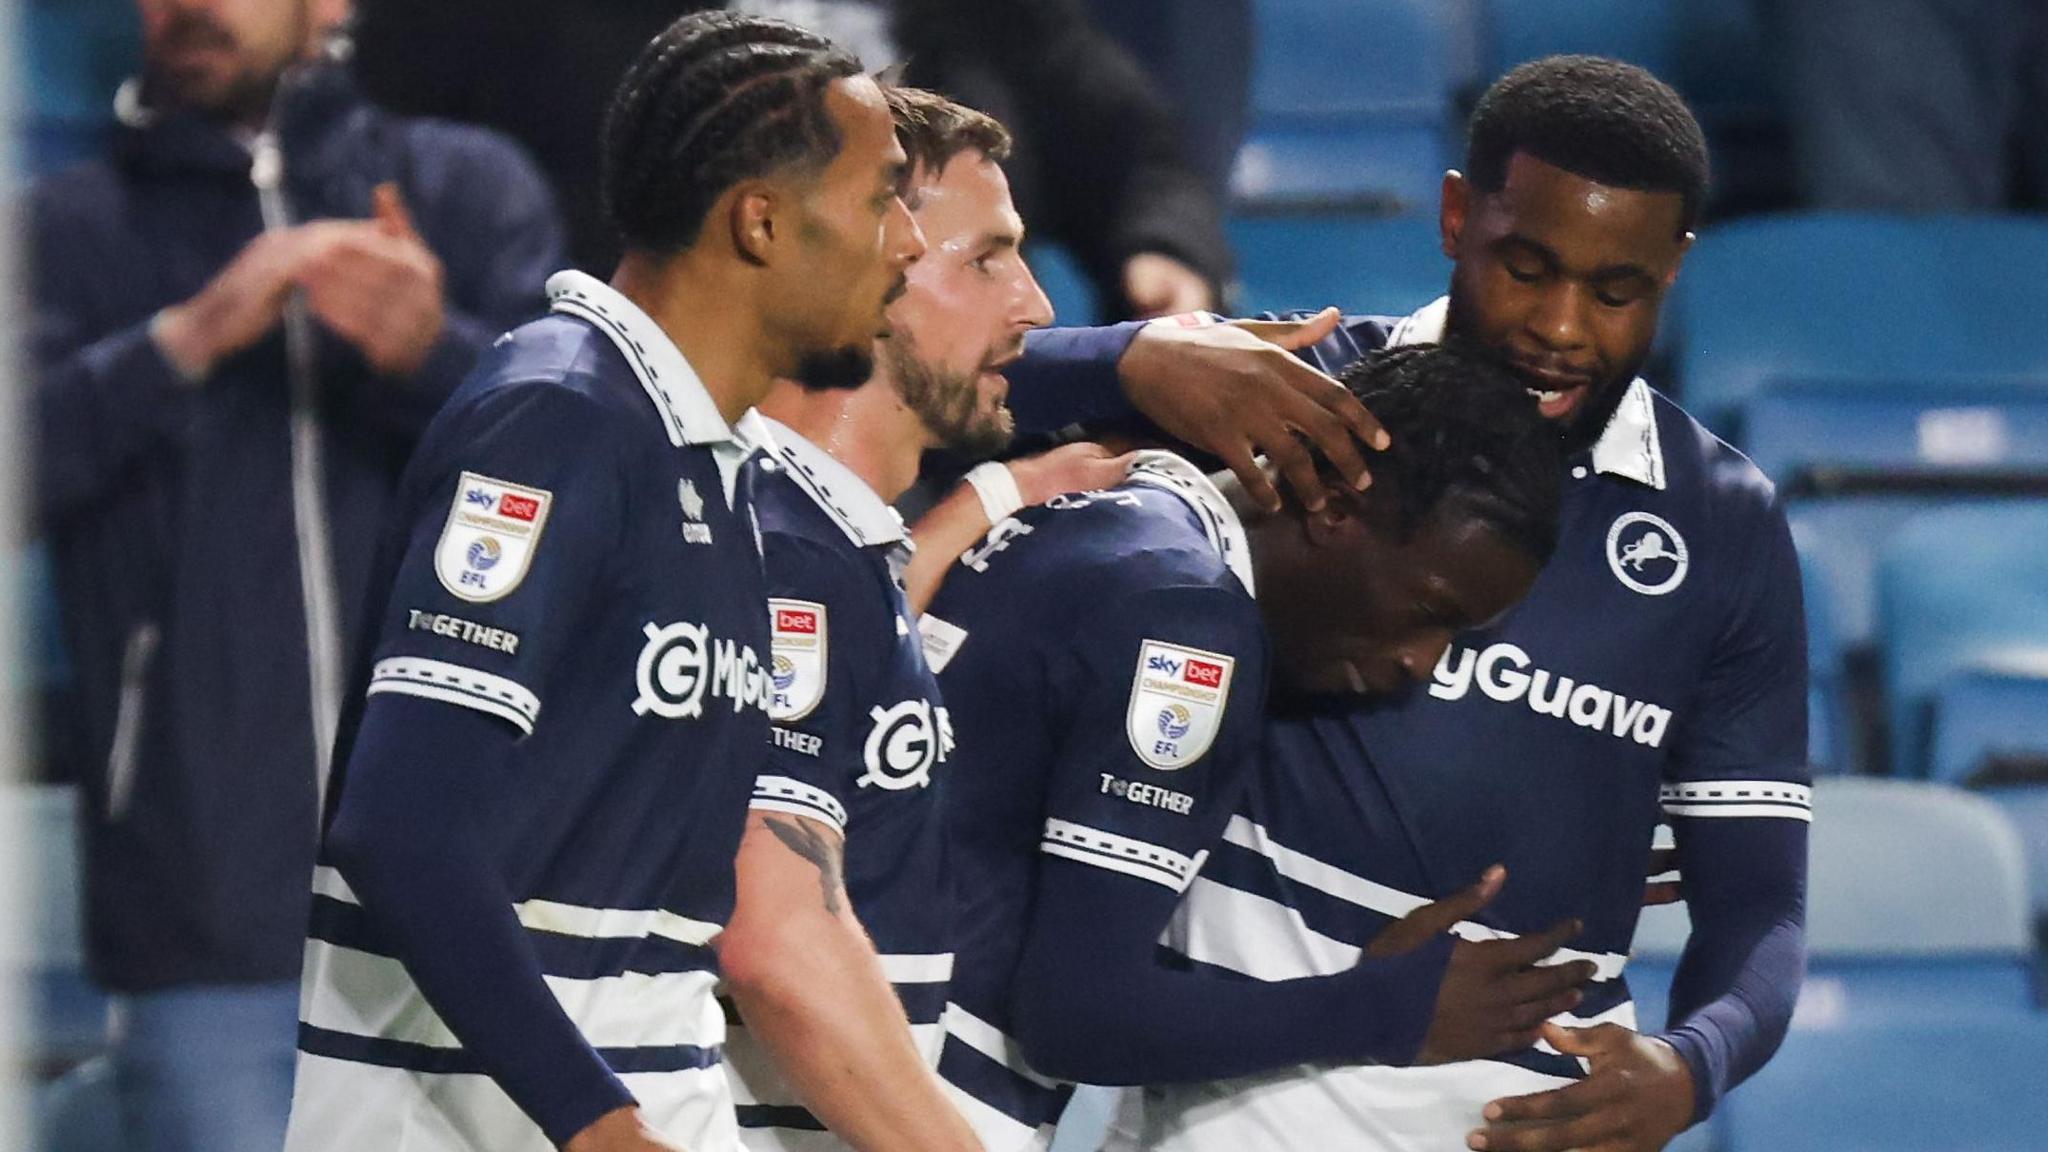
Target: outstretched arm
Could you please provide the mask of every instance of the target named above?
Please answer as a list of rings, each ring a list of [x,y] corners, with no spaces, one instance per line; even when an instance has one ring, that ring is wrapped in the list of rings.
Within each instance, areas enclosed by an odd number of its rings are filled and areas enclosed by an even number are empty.
[[[1027,335],[1025,357],[1007,370],[1020,430],[1046,432],[1137,414],[1165,434],[1222,460],[1261,504],[1276,509],[1281,497],[1257,458],[1267,459],[1306,503],[1319,508],[1325,496],[1310,448],[1328,460],[1340,475],[1361,488],[1370,476],[1361,447],[1378,450],[1387,444],[1385,433],[1371,414],[1334,379],[1296,354],[1328,338],[1345,335],[1334,308],[1311,316],[1284,320],[1244,320],[1221,323],[1201,314],[1102,329],[1050,329]]]

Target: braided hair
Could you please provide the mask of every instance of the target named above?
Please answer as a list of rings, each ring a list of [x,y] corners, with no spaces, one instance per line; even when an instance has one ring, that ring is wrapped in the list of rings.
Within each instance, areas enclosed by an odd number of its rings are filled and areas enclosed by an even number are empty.
[[[694,245],[712,204],[732,185],[796,163],[822,168],[836,155],[842,143],[825,105],[825,90],[832,81],[861,73],[859,61],[823,37],[787,22],[721,11],[684,15],[656,37],[628,69],[613,97],[603,130],[601,175],[604,210],[627,248],[669,254]]]
[[[1346,367],[1339,378],[1373,413],[1390,434],[1392,445],[1373,459],[1374,488],[1396,501],[1399,538],[1406,539],[1454,502],[1459,515],[1473,518],[1540,563],[1550,558],[1558,529],[1564,457],[1556,431],[1544,419],[1524,384],[1498,362],[1457,344],[1404,346],[1376,351]]]
[[[1590,181],[1615,188],[1680,194],[1683,202],[1683,229],[1690,230],[1697,221],[1709,182],[1708,150],[1702,130],[1680,94],[1641,67],[1601,57],[1565,54],[1527,62],[1502,75],[1479,99],[1470,121],[1465,175],[1484,193],[1502,190],[1511,158],[1518,151]]]

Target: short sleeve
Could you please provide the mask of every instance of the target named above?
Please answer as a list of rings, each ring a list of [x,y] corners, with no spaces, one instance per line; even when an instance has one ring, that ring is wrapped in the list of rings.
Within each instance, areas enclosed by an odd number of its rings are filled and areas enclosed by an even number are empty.
[[[1688,723],[1677,744],[1661,794],[1666,816],[1702,818],[1783,818],[1810,821],[1810,771],[1807,761],[1807,664],[1801,583],[1796,554],[1782,509],[1774,502],[1760,512],[1746,562],[1731,596]]]
[[[625,466],[610,441],[605,414],[594,401],[556,383],[534,382],[489,387],[461,394],[437,420],[408,475],[402,514],[408,525],[374,655],[368,694],[398,693],[485,711],[530,735],[538,723],[551,675],[602,590],[622,534]]]
[[[848,796],[862,772],[862,735],[866,724],[869,672],[861,661],[878,659],[896,642],[893,633],[883,636],[878,629],[892,627],[894,617],[884,612],[873,585],[846,556],[795,534],[770,531],[762,536],[773,636],[770,750],[750,803],[754,809],[786,812],[820,821],[845,832]]]
[[[1104,607],[1060,638],[1072,649],[1051,665],[1060,715],[1071,718],[1057,743],[1041,846],[1042,852],[1184,891],[1200,863],[1198,855],[1218,838],[1247,781],[1262,722],[1266,672],[1266,641],[1253,603],[1242,595],[1211,588],[1176,588],[1144,592]]]

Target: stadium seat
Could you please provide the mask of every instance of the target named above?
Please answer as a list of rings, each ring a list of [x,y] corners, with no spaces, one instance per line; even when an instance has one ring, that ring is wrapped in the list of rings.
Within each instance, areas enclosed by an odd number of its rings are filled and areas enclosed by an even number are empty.
[[[2025,850],[2010,818],[1989,799],[1951,787],[1921,782],[1847,777],[1822,779],[1815,784],[1807,908],[1808,977],[1795,1018],[1794,1029],[1840,1027],[1887,1019],[2010,1016],[2034,1002],[2030,970],[2033,954]],[[1646,909],[1638,925],[1629,976],[1645,1028],[1661,1026],[1671,972],[1689,931],[1683,904]]]
[[[34,1018],[33,1042],[25,1052],[32,1068],[59,1071],[85,1060],[104,1048],[106,999],[85,977],[81,923],[81,883],[78,871],[76,790],[70,786],[16,785],[0,788],[0,826],[24,828],[34,849],[27,856],[34,863],[20,891],[27,901],[22,908],[0,907],[0,923],[17,926],[18,930],[0,935],[0,979],[18,980]]]
[[[1815,782],[1810,850],[1807,931],[1810,956],[1816,964],[1877,965],[1924,961],[1942,964],[1991,960],[2021,973],[2031,950],[2024,855],[2017,833],[1999,808],[1979,795],[1948,786],[1917,781],[1832,776]],[[1670,962],[1682,948],[1687,928],[1683,905],[1645,909],[1632,951],[1641,958]]]
[[[1969,785],[1992,784],[2022,776],[2035,776],[2048,784],[2048,644],[2036,649],[2004,652],[1956,671],[1932,688],[1928,711],[1930,725],[1928,775],[1935,780]]]
[[[1241,308],[1247,312],[1314,310],[1332,304],[1349,313],[1404,315],[1446,292],[1450,266],[1441,249],[1436,217],[1431,214],[1383,218],[1348,216],[1287,216],[1232,219],[1229,231],[1238,257]]]
[[[1453,95],[1474,69],[1466,3],[1435,0],[1255,0],[1258,45],[1253,77],[1252,124],[1233,177],[1233,192],[1239,203],[1262,206],[1369,206],[1381,209],[1432,204],[1456,132]]]
[[[1716,1122],[1725,1152],[1982,1152],[2039,1148],[2042,1131],[2048,1130],[2048,1093],[2041,1090],[2042,1069],[2048,1068],[2048,1016],[2016,1013],[1967,1020],[1882,1020],[1860,1027],[1794,1029],[1771,1064],[1725,1100]]]
[[[98,1057],[75,1068],[39,1092],[37,1114],[43,1152],[121,1152],[124,1146],[112,1069],[106,1057]]]
[[[1484,65],[1489,76],[1498,76],[1518,64],[1557,53],[1595,54],[1629,61],[1667,78],[1672,75],[1678,45],[1676,4],[1671,0],[1486,0],[1482,16]]]
[[[1795,526],[1794,539],[1799,558],[1807,632],[1807,649],[1809,684],[1809,725],[1808,758],[1818,772],[1851,772],[1858,762],[1857,747],[1847,699],[1846,649],[1841,640],[1836,599],[1837,578],[1829,571],[1830,555]]]
[[[1838,382],[1842,388],[1881,388],[1900,384],[1968,388],[1975,404],[1986,394],[2040,397],[2048,388],[2048,285],[2037,272],[2048,259],[2048,221],[2021,217],[1898,218],[1835,215],[1749,219],[1708,230],[1689,257],[1673,301],[1683,396],[1693,413],[1725,436],[1735,431],[1742,405],[1778,385]]]
[[[1856,387],[1839,380],[1788,380],[1775,382],[1740,406],[1742,448],[1758,466],[1780,483],[1809,487],[1819,473],[1912,472],[1930,478],[1961,478],[1992,471],[2048,472],[2048,376],[2037,393],[2016,393],[2013,388],[1969,382],[1880,381]]]
[[[1933,690],[1953,672],[1970,665],[1996,661],[2013,652],[2048,647],[2048,501],[2021,504],[1945,509],[1917,516],[1901,527],[1881,551],[1877,576],[1883,675],[1895,773],[1922,775],[1928,766],[1928,710]]]
[[[1979,1150],[2034,1147],[2014,1134],[2040,1128],[2048,1098],[2038,1091],[2039,1070],[2048,1066],[2048,1016],[2028,1010],[2034,1003],[2024,863],[2012,821],[1985,798],[1934,783],[1830,777],[1815,785],[1808,896],[1809,970],[1787,1040],[1776,1059],[1722,1103],[1711,1129],[1721,1152],[1799,1149],[1917,1152],[1928,1149]],[[1639,926],[1629,973],[1644,1028],[1660,1028],[1674,964],[1687,930],[1683,906],[1647,909]]]
[[[2028,863],[2029,881],[2037,940],[2048,949],[2048,783],[2006,785],[1986,788],[1980,794],[2003,810],[2019,834]]]

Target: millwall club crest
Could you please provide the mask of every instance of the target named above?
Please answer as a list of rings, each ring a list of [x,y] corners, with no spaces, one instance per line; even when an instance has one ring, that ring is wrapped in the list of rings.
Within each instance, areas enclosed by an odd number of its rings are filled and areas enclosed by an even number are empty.
[[[783,723],[799,720],[810,714],[820,702],[825,691],[828,653],[828,628],[826,607],[820,603],[772,597],[769,601],[772,629],[771,677],[773,690],[769,712],[772,722]]]
[[[492,602],[512,592],[524,579],[544,529],[553,498],[550,492],[464,472],[459,478],[454,501],[435,551],[435,570],[440,582],[453,595],[470,602]]]
[[[1175,770],[1197,761],[1211,746],[1224,716],[1235,658],[1149,639],[1142,643],[1127,714],[1127,733],[1133,750],[1145,764],[1163,771]]]
[[[1686,577],[1689,567],[1689,551],[1682,537],[1668,521],[1647,512],[1633,511],[1619,516],[1611,527],[1606,540],[1606,552],[1611,571],[1623,585],[1640,594],[1652,596],[1665,595],[1677,589]]]

